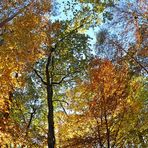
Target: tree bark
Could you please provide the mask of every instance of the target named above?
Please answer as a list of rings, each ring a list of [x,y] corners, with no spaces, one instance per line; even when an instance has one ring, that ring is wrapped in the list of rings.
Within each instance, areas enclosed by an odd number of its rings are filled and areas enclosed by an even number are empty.
[[[55,144],[55,140],[54,125],[54,116],[53,109],[54,111],[53,104],[53,91],[52,80],[49,74],[49,67],[51,60],[51,54],[50,54],[47,61],[46,68],[46,76],[47,88],[46,86],[47,92],[47,97],[48,113],[48,118],[47,116],[48,120],[48,138],[47,140],[48,144],[48,148],[54,148]]]
[[[48,109],[48,148],[54,148],[55,142],[54,126],[54,120],[53,117],[54,119],[53,110],[53,105],[52,101],[53,95],[53,90],[52,85],[47,85],[47,95]]]

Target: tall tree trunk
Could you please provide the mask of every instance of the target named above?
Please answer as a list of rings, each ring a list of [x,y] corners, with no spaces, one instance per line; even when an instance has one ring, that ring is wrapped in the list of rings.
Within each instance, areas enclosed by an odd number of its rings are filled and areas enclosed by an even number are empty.
[[[54,125],[54,118],[53,109],[54,111],[53,104],[53,100],[52,102],[53,96],[53,91],[52,80],[49,74],[49,67],[51,60],[51,54],[50,54],[47,61],[46,68],[46,74],[47,88],[46,86],[47,90],[47,96],[48,112],[48,141],[47,139],[48,144],[48,148],[54,148],[55,144],[55,140]]]
[[[48,85],[47,83],[47,95],[48,109],[48,148],[54,148],[55,142],[54,126],[54,122],[53,107],[52,100],[53,94],[53,90],[52,85]]]

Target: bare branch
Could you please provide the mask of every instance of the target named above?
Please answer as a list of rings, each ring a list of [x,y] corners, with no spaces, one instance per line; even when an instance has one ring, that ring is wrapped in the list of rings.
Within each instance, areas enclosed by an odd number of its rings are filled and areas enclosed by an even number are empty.
[[[66,103],[68,105],[70,104],[64,100],[60,100],[56,99],[57,100],[53,100],[53,102],[56,101]]]
[[[47,85],[47,81],[46,83],[41,76],[36,69],[33,69],[36,75],[40,78],[41,82],[45,85]]]
[[[53,85],[60,84],[69,76],[76,73],[79,73],[81,71],[74,71],[73,73],[69,73],[62,77],[60,81],[58,82],[52,82]],[[66,82],[66,81],[65,80],[65,82]]]
[[[61,84],[64,80],[65,79],[69,76],[67,75],[63,77],[62,77],[60,81],[58,82],[52,82],[52,84],[56,85],[57,84]]]

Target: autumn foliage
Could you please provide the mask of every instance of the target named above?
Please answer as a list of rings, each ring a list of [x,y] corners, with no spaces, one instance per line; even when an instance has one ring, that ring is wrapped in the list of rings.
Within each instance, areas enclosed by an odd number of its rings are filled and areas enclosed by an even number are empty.
[[[147,13],[145,9],[147,5],[146,1],[141,0],[133,2],[120,1],[72,0],[65,1],[35,0],[4,0],[0,2],[0,147],[5,148],[16,148],[20,147],[35,148],[42,148],[46,147],[53,148],[90,148],[139,147],[146,148],[148,144],[147,107],[147,99],[148,95],[147,90],[147,76],[148,72],[147,61],[148,50],[147,49]]]
[[[67,92],[69,98],[70,104],[67,109],[70,113],[65,119],[60,127],[59,132],[60,136],[59,138],[63,147],[88,147],[95,146],[106,147],[125,146],[127,143],[128,132],[130,133],[133,129],[135,122],[136,116],[141,109],[145,102],[139,104],[139,98],[137,98],[135,90],[132,90],[136,87],[138,87],[134,89],[141,89],[141,85],[140,87],[137,80],[136,84],[131,79],[128,70],[127,65],[122,65],[115,66],[108,60],[95,59],[90,62],[90,66],[88,72],[89,76],[87,81],[79,81],[74,89]]]

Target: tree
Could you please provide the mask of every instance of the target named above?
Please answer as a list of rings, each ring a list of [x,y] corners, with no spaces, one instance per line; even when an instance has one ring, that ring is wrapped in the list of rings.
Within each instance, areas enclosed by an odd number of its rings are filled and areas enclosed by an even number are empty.
[[[50,42],[50,35],[48,31],[47,33],[45,29],[46,41],[45,39],[44,41],[42,37],[42,42],[43,46],[40,48],[39,56],[40,55],[41,55],[39,60],[35,63],[34,58],[32,64],[27,62],[30,73],[32,68],[34,74],[36,74],[36,78],[33,74],[30,75],[32,79],[36,82],[35,84],[31,83],[33,85],[42,85],[46,90],[48,95],[47,96],[48,107],[49,111],[48,118],[48,125],[49,129],[48,134],[48,147],[54,147],[55,143],[54,128],[53,122],[54,118],[53,113],[53,101],[54,103],[52,91],[55,86],[55,85],[59,85],[66,81],[67,84],[73,78],[77,76],[77,75],[85,65],[82,65],[88,60],[89,52],[90,52],[87,43],[87,36],[77,33],[77,29],[81,28],[79,27],[69,32],[63,32],[64,29],[68,28],[67,26],[63,25],[64,28],[61,31],[59,38],[55,38],[55,42],[53,39],[52,44],[55,44],[55,47],[51,47]],[[59,23],[55,23],[52,28],[52,35],[55,36],[57,28],[59,25]],[[27,88],[25,83],[23,86],[25,91],[27,91]],[[24,104],[24,108],[25,110],[25,105],[23,101],[22,104]],[[44,53],[43,56],[40,53]],[[28,109],[27,112],[31,112]],[[27,123],[27,121],[24,125],[24,127]],[[27,96],[26,92],[24,95]],[[14,117],[15,113],[12,114],[14,114],[12,118]],[[27,54],[29,55],[27,56],[33,56],[31,55]],[[37,88],[38,90],[37,86],[33,86]],[[30,96],[30,102],[31,100],[31,96]],[[34,63],[34,69],[33,66],[32,66]],[[55,88],[58,90],[58,87]],[[30,91],[32,90],[29,87]],[[59,31],[57,31],[58,35]],[[27,81],[29,84],[30,82]],[[39,80],[36,79],[39,78]],[[44,79],[45,77],[46,81]],[[25,58],[24,61],[26,60]],[[21,63],[24,64],[26,63]],[[13,98],[15,97],[14,95]]]
[[[131,94],[136,95],[132,87],[129,93],[129,85],[131,80],[128,74],[127,68],[123,66],[123,67],[114,66],[111,62],[107,60],[103,61],[95,59],[91,62],[91,66],[89,70],[89,79],[85,81],[84,80],[80,81],[74,89],[69,91],[68,94],[71,103],[67,108],[70,113],[63,121],[62,125],[59,131],[61,138],[61,146],[64,147],[91,147],[91,146],[95,147],[99,146],[100,147],[110,147],[121,146],[126,145],[126,141],[128,141],[128,135],[126,138],[126,132],[133,130],[132,124],[137,120],[137,115],[141,109],[141,104],[145,105],[143,101],[140,102],[136,100],[136,96],[133,96],[133,99],[131,99]],[[126,123],[129,123],[127,128]]]
[[[55,143],[54,124],[54,109],[53,104],[54,86],[58,91],[58,87],[55,85],[59,85],[63,83],[63,82],[67,83],[75,77],[79,75],[77,74],[84,71],[81,70],[83,70],[85,66],[85,62],[87,62],[88,61],[89,49],[87,45],[87,36],[77,33],[77,28],[65,34],[65,32],[64,31],[64,36],[60,36],[62,37],[58,39],[60,41],[54,42],[55,46],[53,47],[48,48],[48,45],[47,48],[47,55],[44,60],[42,64],[43,64],[42,67],[37,68],[41,68],[40,73],[43,73],[43,76],[39,75],[38,71],[39,69],[35,70],[35,72],[39,78],[46,87],[48,107],[48,147],[54,147]],[[45,82],[43,78],[45,75]]]
[[[44,28],[52,26],[45,19],[45,13],[49,12],[50,8],[50,2],[45,1],[39,2],[41,1],[34,1],[30,2],[26,5],[26,1],[21,1],[17,3],[12,2],[8,3],[2,2],[1,5],[1,11],[3,11],[1,18],[3,26],[1,30],[1,37],[2,43],[0,46],[0,69],[1,67],[0,76],[0,116],[1,120],[0,127],[4,133],[6,128],[9,121],[10,116],[9,115],[11,108],[13,98],[13,94],[16,89],[23,87],[25,83],[26,71],[30,71],[32,66],[39,58],[43,56],[40,50],[40,46],[45,38],[43,32]],[[16,7],[20,8],[17,12]],[[17,16],[15,13],[16,10]],[[0,135],[6,135],[2,134]]]
[[[42,106],[46,106],[46,102],[43,97],[43,91],[40,86],[38,86],[38,90],[34,83],[35,83],[28,75],[27,82],[28,81],[27,86],[26,84],[24,88],[20,88],[15,91],[13,95],[12,105],[11,106],[11,110],[9,114],[9,122],[7,123],[7,127],[4,132],[6,136],[4,137],[3,135],[1,143],[2,146],[11,145],[19,146],[24,147],[22,146],[35,147],[42,147],[46,145],[47,145],[46,137],[47,123],[46,125],[47,119],[46,121],[47,112],[45,107]]]

